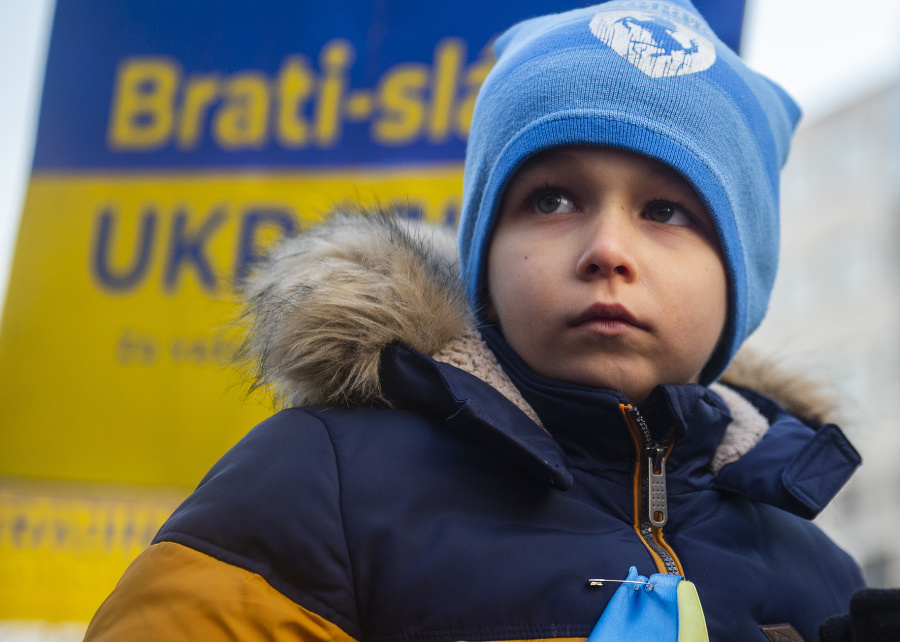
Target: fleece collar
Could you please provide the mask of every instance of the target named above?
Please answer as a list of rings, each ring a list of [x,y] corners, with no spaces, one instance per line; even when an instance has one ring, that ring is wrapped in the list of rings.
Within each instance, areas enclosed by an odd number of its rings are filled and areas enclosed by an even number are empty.
[[[591,469],[616,468],[631,472],[635,455],[634,445],[623,419],[619,404],[630,404],[629,399],[620,392],[552,379],[537,374],[515,353],[495,327],[482,327],[480,331],[505,372],[539,416],[547,429],[557,440],[573,446],[573,451],[578,452],[587,447],[589,452],[577,465]],[[674,439],[676,446],[669,458],[669,471],[677,475],[708,468],[731,420],[730,410],[721,399],[704,386],[688,384],[658,386],[646,401],[638,407],[654,439],[663,442]]]
[[[454,366],[435,360],[399,343],[392,343],[383,352],[381,362],[383,392],[388,400],[397,407],[406,408],[443,421],[448,429],[493,449],[500,455],[516,461],[534,478],[555,488],[565,490],[573,484],[573,478],[566,465],[561,447],[550,435],[499,392],[477,377]]]
[[[572,465],[582,468],[589,461],[599,469],[627,471],[633,463],[634,454],[617,407],[623,399],[619,393],[536,379],[527,386],[513,367],[506,371],[546,424],[546,431],[503,395],[472,374],[395,342],[383,350],[380,367],[384,396],[393,406],[409,409],[441,421],[446,428],[517,464],[535,480],[562,491],[573,485]],[[684,490],[701,487],[766,503],[807,518],[815,516],[830,501],[860,463],[860,457],[836,426],[829,424],[815,429],[799,421],[769,399],[741,389],[740,394],[760,409],[771,426],[755,446],[737,460],[724,465],[715,477],[710,468],[711,457],[733,417],[718,393],[698,385],[660,386],[646,405],[647,421],[661,431],[675,427],[679,437],[666,468]],[[497,358],[506,365],[507,356],[501,349]]]

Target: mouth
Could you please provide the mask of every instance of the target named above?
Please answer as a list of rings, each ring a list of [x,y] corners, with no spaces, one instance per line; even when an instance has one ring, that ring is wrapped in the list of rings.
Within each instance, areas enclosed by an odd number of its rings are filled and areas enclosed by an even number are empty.
[[[597,303],[592,305],[570,322],[571,327],[586,328],[603,335],[617,335],[635,329],[647,330],[646,326],[640,322],[623,306],[619,304],[609,304]]]

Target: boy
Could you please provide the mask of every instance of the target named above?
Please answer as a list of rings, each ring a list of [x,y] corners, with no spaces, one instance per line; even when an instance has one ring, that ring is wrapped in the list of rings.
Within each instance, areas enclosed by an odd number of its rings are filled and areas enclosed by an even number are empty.
[[[497,40],[498,61],[478,99],[468,151],[459,241],[461,273],[443,246],[383,215],[342,214],[279,247],[249,286],[252,329],[247,351],[256,361],[258,383],[272,386],[291,407],[255,428],[216,465],[127,572],[88,629],[87,639],[518,640],[598,639],[629,640],[812,640],[824,618],[844,611],[862,579],[853,561],[807,521],[826,505],[860,461],[836,426],[796,418],[760,393],[713,384],[764,314],[776,267],[778,174],[799,111],[781,90],[744,67],[685,2],[615,2],[520,23]]]

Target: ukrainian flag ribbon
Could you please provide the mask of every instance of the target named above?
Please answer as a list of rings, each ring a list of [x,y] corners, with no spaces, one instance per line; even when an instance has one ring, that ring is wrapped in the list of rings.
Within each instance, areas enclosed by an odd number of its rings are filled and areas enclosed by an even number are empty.
[[[655,574],[648,578],[638,574],[637,569],[632,566],[624,583],[617,589],[587,641],[596,642],[614,640],[625,642],[708,642],[708,636],[701,605],[695,586],[679,575]]]

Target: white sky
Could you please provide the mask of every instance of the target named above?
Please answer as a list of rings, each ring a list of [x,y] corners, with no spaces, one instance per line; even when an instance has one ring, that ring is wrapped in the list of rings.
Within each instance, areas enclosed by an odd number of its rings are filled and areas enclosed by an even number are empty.
[[[776,80],[796,98],[805,111],[807,123],[900,78],[900,0],[857,0],[850,4],[836,0],[747,0],[743,52],[751,66]],[[32,155],[40,88],[54,0],[0,0],[0,142],[0,301],[4,300],[13,250]]]

